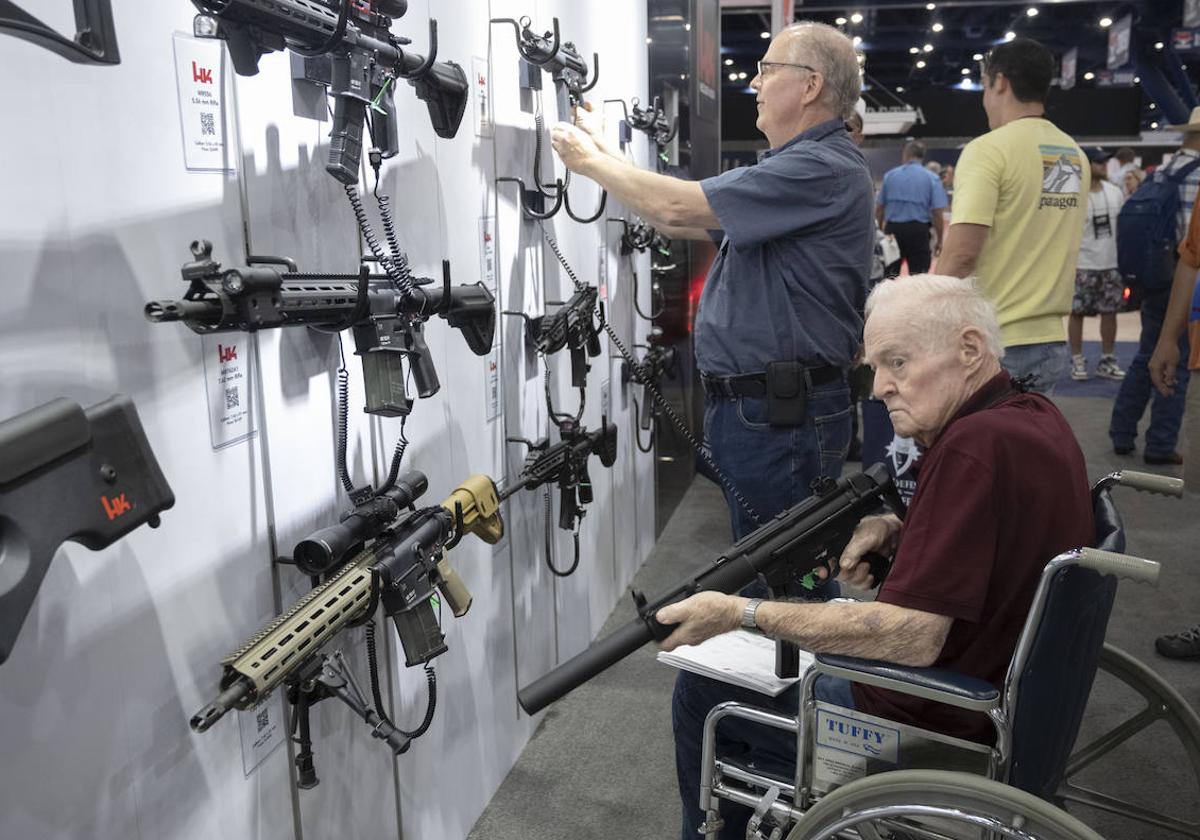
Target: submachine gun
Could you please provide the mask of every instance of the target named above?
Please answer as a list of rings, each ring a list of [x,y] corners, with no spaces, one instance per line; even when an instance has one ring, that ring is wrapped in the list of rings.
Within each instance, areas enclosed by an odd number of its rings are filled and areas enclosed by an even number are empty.
[[[205,732],[230,709],[251,709],[280,684],[288,684],[288,698],[297,708],[292,728],[299,726],[301,751],[296,760],[303,788],[316,785],[307,720],[308,706],[327,697],[338,697],[372,728],[372,736],[384,740],[397,755],[429,727],[436,701],[436,679],[428,664],[447,649],[432,600],[436,592],[457,618],[471,607],[472,597],[444,556],[469,532],[492,545],[504,536],[497,491],[489,476],[473,475],[439,505],[417,509],[413,504],[428,489],[425,475],[408,470],[388,492],[355,509],[338,524],[312,534],[296,546],[293,560],[303,570],[332,575],[224,658],[218,696],[190,719],[192,730]],[[424,722],[414,733],[401,730],[386,717],[379,689],[372,620],[378,605],[395,625],[409,667],[425,663],[431,695]],[[339,655],[321,655],[320,647],[344,628],[366,623],[374,705],[373,709]]]
[[[652,332],[651,345],[645,347],[645,352],[640,362],[634,363],[622,362],[622,378],[623,384],[630,382],[642,386],[643,392],[641,401],[634,397],[635,411],[637,418],[635,429],[635,441],[640,452],[647,453],[652,451],[654,443],[654,420],[655,416],[653,396],[648,389],[656,386],[665,375],[674,379],[679,367],[676,349],[653,341]],[[647,444],[643,447],[640,436],[641,431],[650,431],[651,435]]]
[[[630,142],[632,129],[645,133],[655,145],[656,168],[661,172],[669,161],[666,148],[676,136],[678,132],[678,116],[669,122],[660,96],[655,96],[651,107],[642,108],[637,97],[632,98],[627,106],[624,99],[605,100],[605,104],[615,102],[620,104],[624,113],[623,123],[620,134],[622,144]]]
[[[734,594],[763,575],[773,592],[791,590],[818,567],[836,561],[862,517],[879,509],[882,504],[901,507],[885,466],[877,463],[862,473],[826,481],[813,496],[783,513],[733,545],[710,565],[650,604],[640,592],[633,591],[638,617],[517,692],[520,704],[527,713],[534,714],[652,640],[664,640],[675,628],[655,621],[656,611],[698,592],[708,590]],[[886,561],[877,556],[872,558],[872,569],[877,581],[882,578]]]
[[[612,467],[617,455],[617,426],[602,418],[601,427],[590,432],[582,426],[565,424],[560,427],[560,441],[551,446],[547,437],[534,442],[519,438],[508,438],[509,443],[523,443],[527,448],[527,457],[521,473],[516,482],[502,491],[500,495],[502,500],[524,489],[532,490],[556,482],[560,490],[560,505],[559,528],[572,531],[584,513],[583,508],[594,499],[587,464],[591,454],[597,455],[604,467]]]
[[[54,555],[63,541],[75,541],[94,551],[105,548],[143,524],[160,525],[159,514],[173,506],[175,498],[155,459],[131,399],[118,395],[85,410],[71,400],[57,399],[0,422],[0,664],[9,656]]]
[[[515,34],[517,50],[522,59],[521,86],[531,90],[541,90],[541,69],[549,72],[554,83],[558,120],[573,123],[573,109],[583,105],[583,94],[595,87],[599,72],[598,54],[593,53],[593,71],[589,82],[589,66],[580,55],[574,43],[561,40],[558,17],[553,18],[552,30],[539,36],[533,31],[529,17],[523,17],[519,20],[508,18],[493,18],[491,24],[511,25]],[[592,215],[585,217],[576,214],[572,209],[569,195],[570,173],[548,185],[541,177],[541,162],[544,128],[540,105],[535,115],[536,146],[534,164],[534,189],[527,189],[523,179],[515,177],[497,177],[497,183],[506,182],[519,184],[522,209],[528,218],[545,219],[556,214],[560,207],[565,207],[569,217],[581,223],[588,224],[600,218],[606,206],[607,192],[602,190],[597,210]],[[546,198],[554,202],[549,209],[545,209]]]
[[[405,49],[412,41],[390,34],[392,22],[407,13],[407,0],[191,0],[199,11],[217,21],[219,37],[226,39],[237,74],[256,75],[262,54],[287,48],[309,60],[329,56],[329,89],[335,100],[328,172],[345,185],[357,184],[364,126],[369,108],[373,114],[370,124],[373,145],[387,158],[398,153],[396,115],[393,97],[394,86],[401,78],[413,86],[419,99],[426,103],[434,130],[440,138],[454,138],[466,109],[469,87],[464,71],[456,62],[437,62],[437,23],[432,18],[429,23],[429,53],[427,57]]]
[[[558,304],[559,308],[552,313],[534,319],[520,312],[506,311],[502,314],[519,316],[525,319],[530,339],[539,354],[545,356],[551,355],[564,349],[569,349],[571,357],[572,386],[581,389],[585,387],[587,374],[590,369],[589,359],[599,356],[602,350],[599,334],[605,323],[604,307],[598,301],[598,289],[593,286],[586,286],[575,293],[567,302]]]
[[[182,279],[190,285],[182,300],[162,300],[146,303],[144,315],[154,323],[181,321],[198,334],[254,330],[300,325],[353,330],[357,356],[361,356],[367,399],[366,412],[383,416],[406,416],[411,410],[402,363],[406,357],[420,398],[435,394],[441,387],[423,335],[423,323],[436,313],[461,332],[472,352],[483,356],[491,349],[495,322],[494,297],[482,283],[451,286],[448,263],[443,263],[443,283],[430,287],[431,280],[414,279],[407,291],[396,287],[389,274],[374,274],[365,262],[358,275],[304,274],[287,258],[263,257],[250,266],[225,269],[211,258],[211,242],[192,242],[193,261],[182,266]]]

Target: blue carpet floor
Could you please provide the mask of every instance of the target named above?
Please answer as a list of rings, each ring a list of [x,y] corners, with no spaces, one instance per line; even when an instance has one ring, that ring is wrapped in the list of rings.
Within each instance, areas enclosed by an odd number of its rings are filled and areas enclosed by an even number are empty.
[[[1089,397],[1114,400],[1120,387],[1120,381],[1096,377],[1095,368],[1101,354],[1100,343],[1086,340],[1083,344],[1083,354],[1087,360],[1090,378],[1081,382],[1071,379],[1069,367],[1055,386],[1054,396]],[[1114,348],[1116,356],[1121,367],[1127,371],[1137,350],[1137,343],[1132,341],[1117,341]]]

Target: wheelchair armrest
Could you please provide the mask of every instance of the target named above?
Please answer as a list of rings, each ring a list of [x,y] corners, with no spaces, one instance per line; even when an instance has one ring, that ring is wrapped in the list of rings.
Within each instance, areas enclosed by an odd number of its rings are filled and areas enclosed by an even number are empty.
[[[819,672],[841,677],[851,681],[876,686],[970,710],[985,712],[1000,706],[1002,693],[987,681],[938,668],[904,666],[893,663],[847,656],[816,654],[813,667]]]

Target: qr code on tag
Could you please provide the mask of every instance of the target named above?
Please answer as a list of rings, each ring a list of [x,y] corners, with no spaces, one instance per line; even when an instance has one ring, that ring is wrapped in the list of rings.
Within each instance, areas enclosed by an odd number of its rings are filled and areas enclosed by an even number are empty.
[[[225,387],[225,408],[229,410],[240,407],[239,390],[237,386]]]
[[[215,115],[212,113],[200,113],[201,131],[201,135],[215,135]]]
[[[264,707],[256,713],[256,724],[258,733],[263,731],[269,724],[269,709]]]

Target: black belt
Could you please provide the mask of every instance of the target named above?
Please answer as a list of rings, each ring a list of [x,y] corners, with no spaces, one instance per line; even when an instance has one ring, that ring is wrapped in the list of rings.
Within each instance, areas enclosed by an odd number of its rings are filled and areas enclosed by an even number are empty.
[[[701,372],[701,380],[705,393],[712,396],[729,398],[742,397],[763,398],[767,396],[766,373],[743,374],[728,376],[714,376]],[[823,366],[804,369],[810,388],[828,384],[844,379],[845,373],[844,369],[834,366]]]

